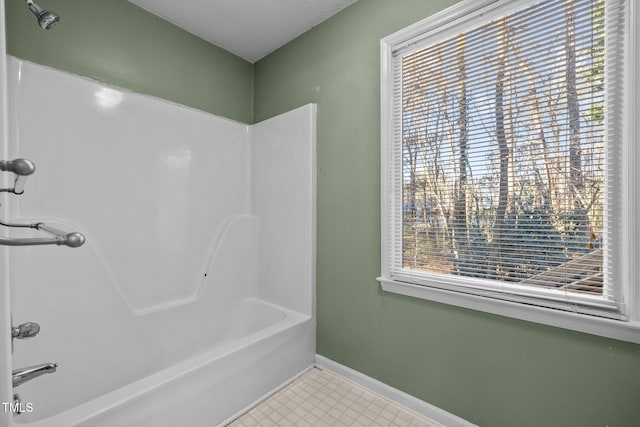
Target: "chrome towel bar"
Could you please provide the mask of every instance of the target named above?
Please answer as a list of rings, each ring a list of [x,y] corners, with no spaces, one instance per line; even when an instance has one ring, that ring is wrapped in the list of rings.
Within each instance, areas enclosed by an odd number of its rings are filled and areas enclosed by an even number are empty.
[[[78,247],[84,244],[85,240],[84,235],[78,232],[72,232],[68,233],[46,225],[42,223],[23,224],[5,223],[0,221],[0,225],[13,228],[28,228],[45,231],[55,237],[36,237],[18,238],[0,237],[0,245],[15,246],[51,245],[64,245],[70,247]]]
[[[42,223],[23,224],[5,223],[0,221],[0,225],[15,228],[29,228],[44,231],[54,237],[32,237],[18,238],[4,237],[0,236],[0,245],[13,246],[56,245],[60,246],[77,247],[82,246],[85,241],[84,235],[78,232],[73,232],[67,233]],[[24,193],[24,187],[27,177],[35,172],[35,164],[27,159],[18,158],[13,160],[0,160],[0,171],[13,172],[16,176],[13,188],[0,188],[0,192],[8,192],[19,195]]]

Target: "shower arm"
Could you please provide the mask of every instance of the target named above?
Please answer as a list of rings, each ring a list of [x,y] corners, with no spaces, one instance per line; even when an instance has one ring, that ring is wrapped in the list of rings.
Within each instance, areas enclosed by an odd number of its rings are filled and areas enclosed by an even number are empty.
[[[0,221],[0,225],[13,228],[29,228],[44,231],[54,236],[55,237],[31,238],[18,238],[0,237],[0,245],[13,246],[57,245],[60,246],[62,245],[70,247],[78,247],[84,244],[85,238],[83,234],[76,232],[67,233],[52,227],[48,226],[43,223],[22,224],[6,223]]]
[[[18,195],[23,194],[27,178],[36,171],[34,163],[26,159],[16,159],[14,160],[0,160],[0,171],[13,172],[16,176],[14,183],[13,188],[0,188],[0,192],[9,192]]]

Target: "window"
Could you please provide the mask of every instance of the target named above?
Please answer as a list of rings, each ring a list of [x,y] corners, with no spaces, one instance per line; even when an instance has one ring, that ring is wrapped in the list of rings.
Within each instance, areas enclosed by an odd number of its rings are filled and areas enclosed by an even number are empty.
[[[529,309],[537,314],[515,314],[519,317],[565,327],[564,319],[589,319],[611,331],[624,324],[627,330],[614,336],[640,342],[634,310],[633,244],[628,237],[635,231],[632,155],[629,104],[631,53],[628,46],[631,29],[629,0],[466,1],[382,40],[383,273],[380,279],[385,290],[470,306],[495,306],[489,310],[503,315]]]

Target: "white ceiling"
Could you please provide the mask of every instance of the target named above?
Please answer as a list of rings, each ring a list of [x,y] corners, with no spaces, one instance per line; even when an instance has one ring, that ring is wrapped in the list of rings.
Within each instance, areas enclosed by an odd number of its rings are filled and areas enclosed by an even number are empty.
[[[132,3],[200,37],[253,63],[265,56],[354,2],[357,0],[190,0],[186,1],[164,0],[128,0]]]

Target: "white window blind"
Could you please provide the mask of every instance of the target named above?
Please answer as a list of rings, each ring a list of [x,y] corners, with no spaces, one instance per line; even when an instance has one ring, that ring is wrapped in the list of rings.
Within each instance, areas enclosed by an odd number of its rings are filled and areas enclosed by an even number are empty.
[[[546,0],[534,2],[498,2],[512,7],[492,8],[500,13],[480,11],[437,26],[395,47],[392,57],[391,137],[387,149],[387,244],[388,275],[395,280],[608,317],[624,318],[624,302],[617,241],[622,238],[621,191],[623,180],[623,117],[625,26],[625,0]]]

